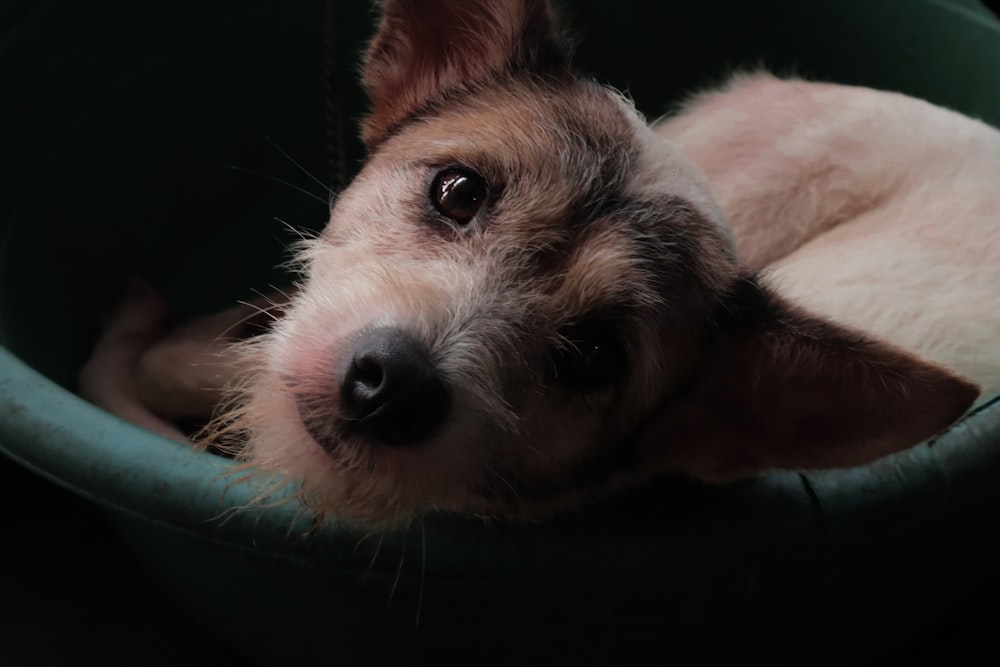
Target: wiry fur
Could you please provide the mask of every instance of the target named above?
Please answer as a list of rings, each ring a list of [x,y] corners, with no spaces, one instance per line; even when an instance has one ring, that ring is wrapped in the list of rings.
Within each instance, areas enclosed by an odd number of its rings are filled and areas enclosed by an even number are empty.
[[[671,188],[624,182],[636,170],[637,132],[649,133],[623,99],[597,86],[573,82],[544,87],[530,81],[513,82],[455,105],[387,140],[336,205],[329,228],[304,252],[307,279],[287,315],[262,342],[244,420],[248,433],[247,454],[261,466],[279,465],[306,481],[305,491],[323,505],[354,515],[406,514],[425,507],[486,512],[517,505],[525,494],[533,505],[558,490],[580,485],[572,471],[582,450],[594,457],[637,423],[668,386],[691,371],[695,358],[657,356],[666,331],[683,350],[700,337],[697,322],[705,320],[731,276],[709,268],[729,257],[728,239],[705,226],[690,202],[670,192],[695,188],[679,176]],[[431,446],[380,452],[337,431],[335,369],[346,363],[350,338],[363,330],[402,324],[418,335],[456,391],[450,418]],[[642,363],[635,365],[621,392],[581,397],[547,385],[546,356],[565,326],[606,310],[621,321],[620,330]],[[429,172],[450,162],[472,167],[503,187],[503,204],[465,233],[428,216],[425,195]],[[340,441],[332,454],[315,445],[301,423],[314,417],[329,424],[329,439]],[[605,131],[593,131],[593,116],[598,116]],[[302,416],[302,396],[313,406]],[[549,96],[550,105],[537,105],[538,96]]]
[[[849,89],[749,78],[701,98],[660,128],[702,167],[654,132],[622,95],[573,74],[547,5],[539,0],[387,1],[363,71],[373,110],[361,128],[371,156],[357,178],[335,203],[327,229],[302,249],[303,282],[270,332],[240,347],[244,374],[229,409],[218,417],[213,443],[233,445],[255,470],[301,481],[304,500],[319,511],[391,524],[433,510],[512,516],[541,515],[669,470],[716,482],[772,469],[857,465],[909,446],[942,430],[970,407],[977,389],[944,366],[976,375],[983,342],[978,325],[947,325],[952,317],[971,316],[974,304],[916,315],[894,296],[918,283],[923,298],[941,288],[915,278],[913,266],[931,260],[957,268],[938,280],[987,284],[957,270],[968,253],[948,254],[960,229],[912,221],[946,203],[983,214],[982,205],[967,204],[964,187],[984,195],[983,184],[948,187],[943,174],[968,176],[972,169],[941,166],[951,146],[933,142],[894,170],[899,135],[881,102],[851,106]],[[450,393],[445,423],[413,443],[387,445],[355,429],[340,386],[359,339],[388,326],[419,340]],[[588,391],[553,373],[553,359],[575,351],[574,327],[596,322],[612,332],[623,348],[619,378]],[[487,199],[468,225],[449,221],[429,200],[435,176],[454,166],[476,173],[489,185]],[[893,340],[922,317],[914,347],[942,364],[937,365],[860,332],[876,331]],[[769,107],[770,101],[796,97],[802,86],[827,95],[818,104]],[[957,125],[972,122],[923,107],[907,119]],[[848,328],[810,313],[801,304],[832,315],[852,311],[854,298],[861,306]],[[973,263],[978,273],[1000,244],[984,224],[970,223],[991,245]],[[888,276],[883,295],[858,297],[858,283],[868,286],[883,268]],[[943,191],[933,207],[916,195],[896,201],[905,186]],[[839,293],[830,304],[818,296],[829,275]],[[911,244],[932,238],[940,247],[915,253]],[[926,182],[911,158],[934,163]],[[142,369],[148,375],[177,373],[153,364]],[[770,286],[772,280],[795,297],[795,305]],[[944,335],[961,342],[924,345]],[[970,344],[968,358],[953,352]],[[989,152],[974,159],[992,164]]]

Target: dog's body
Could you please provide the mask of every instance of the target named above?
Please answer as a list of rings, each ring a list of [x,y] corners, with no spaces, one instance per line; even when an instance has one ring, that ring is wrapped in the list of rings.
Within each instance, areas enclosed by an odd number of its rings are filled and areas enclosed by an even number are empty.
[[[738,76],[723,89],[698,97],[687,105],[684,113],[661,124],[657,130],[701,166],[731,223],[741,257],[753,269],[763,269],[779,292],[813,311],[895,343],[945,365],[981,384],[984,399],[1000,391],[1000,294],[1000,132],[988,125],[913,98],[869,89],[776,79],[768,75]]]
[[[223,437],[236,434],[251,465],[302,480],[304,497],[319,510],[389,522],[434,509],[514,516],[547,512],[669,470],[716,482],[775,469],[857,465],[914,444],[944,429],[972,404],[978,390],[958,372],[994,391],[1000,384],[993,338],[1000,327],[997,198],[988,185],[1000,171],[1000,134],[980,123],[902,96],[854,88],[743,76],[724,90],[702,96],[654,132],[619,94],[571,75],[547,5],[539,1],[418,3],[385,1],[382,22],[365,63],[365,82],[374,106],[362,129],[371,159],[336,203],[326,232],[303,251],[305,279],[273,331],[242,347],[237,407],[221,418]],[[125,403],[112,387],[92,390],[103,368],[140,360],[136,389],[118,389],[167,417],[183,416],[163,387],[200,371],[176,363],[176,338],[142,351],[95,357],[82,378],[88,395],[101,404]]]

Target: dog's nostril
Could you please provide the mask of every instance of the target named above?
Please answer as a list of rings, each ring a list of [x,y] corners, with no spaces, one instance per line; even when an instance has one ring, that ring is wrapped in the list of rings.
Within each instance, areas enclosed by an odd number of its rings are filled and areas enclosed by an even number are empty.
[[[359,356],[355,356],[348,371],[347,383],[351,383],[352,387],[353,397],[362,400],[376,400],[384,382],[385,376],[380,360],[369,352]]]
[[[341,394],[345,415],[355,421],[356,429],[375,440],[388,444],[406,444],[415,442],[428,435],[442,423],[447,414],[450,402],[446,387],[423,345],[414,337],[398,329],[379,329],[366,333],[358,342],[341,384]]]

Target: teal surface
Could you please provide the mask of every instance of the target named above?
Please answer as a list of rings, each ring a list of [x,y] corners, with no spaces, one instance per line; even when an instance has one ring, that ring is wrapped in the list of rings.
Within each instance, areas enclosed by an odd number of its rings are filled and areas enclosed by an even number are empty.
[[[227,461],[169,443],[93,408],[72,395],[73,377],[129,275],[142,274],[192,314],[208,311],[279,279],[290,226],[316,229],[324,223],[326,195],[282,153],[321,178],[324,172],[320,2],[120,2],[24,4],[0,37],[0,79],[8,90],[0,115],[0,446],[6,455],[101,505],[140,558],[186,610],[261,665],[335,661],[347,664],[461,655],[472,664],[535,661],[611,664],[647,653],[795,660],[809,654],[809,665],[873,658],[917,635],[997,572],[1000,544],[1000,404],[989,405],[937,441],[858,470],[801,476],[790,473],[707,490],[675,480],[547,525],[512,526],[441,517],[390,535],[370,535],[361,527],[333,520],[314,532],[293,502],[240,511],[255,491],[226,477]],[[972,0],[877,0],[658,3],[566,2],[566,13],[581,37],[579,64],[631,94],[650,117],[732,69],[766,65],[782,72],[901,90],[1000,124],[1000,29],[992,16]],[[337,47],[348,122],[364,109],[352,68],[373,19],[362,3],[340,3]],[[362,158],[357,142],[350,144],[350,165]],[[314,192],[319,202],[277,180]]]

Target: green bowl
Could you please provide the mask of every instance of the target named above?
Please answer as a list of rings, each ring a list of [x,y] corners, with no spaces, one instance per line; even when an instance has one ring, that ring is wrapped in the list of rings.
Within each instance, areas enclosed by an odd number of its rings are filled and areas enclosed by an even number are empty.
[[[245,509],[253,490],[224,476],[228,461],[163,440],[92,407],[72,394],[74,377],[130,275],[142,275],[190,315],[208,312],[282,279],[290,226],[317,229],[326,221],[326,195],[304,172],[325,178],[322,8],[319,3],[220,2],[114,2],[91,8],[65,0],[19,14],[0,41],[0,80],[6,81],[0,167],[0,451],[99,505],[164,589],[205,626],[262,666],[328,662],[375,664],[412,661],[626,663],[645,655],[753,658],[818,664],[871,659],[904,645],[994,577],[1000,549],[1000,403],[987,404],[939,439],[860,469],[804,475],[787,473],[715,488],[669,481],[545,525],[488,524],[456,517],[435,517],[397,533],[371,536],[363,527],[334,519],[314,531],[296,503]],[[905,91],[1000,125],[1000,24],[974,0],[864,0],[658,3],[589,1],[564,4],[581,37],[579,65],[628,92],[651,117],[662,113],[672,100],[735,69],[766,65],[780,72]],[[365,6],[336,6],[334,58],[345,121],[353,124],[365,107],[352,72],[373,20]],[[347,141],[348,169],[359,164],[361,148]]]

